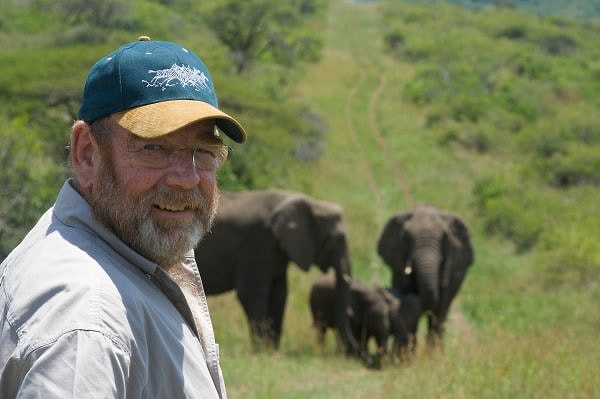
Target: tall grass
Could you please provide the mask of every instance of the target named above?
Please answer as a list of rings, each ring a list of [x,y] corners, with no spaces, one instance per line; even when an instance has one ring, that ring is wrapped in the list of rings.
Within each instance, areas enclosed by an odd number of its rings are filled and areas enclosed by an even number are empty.
[[[421,344],[412,363],[401,365],[385,361],[382,371],[368,370],[358,362],[339,353],[332,335],[328,335],[325,347],[317,346],[308,305],[308,288],[320,273],[315,269],[306,274],[290,264],[289,277],[290,288],[280,352],[256,353],[251,349],[246,319],[233,293],[208,298],[221,351],[222,365],[231,398],[402,398],[425,397],[451,398],[592,398],[600,393],[600,374],[593,371],[600,365],[600,348],[597,343],[600,320],[597,309],[600,300],[598,276],[591,275],[594,266],[583,272],[587,278],[584,290],[573,289],[573,284],[552,284],[551,273],[569,273],[566,252],[559,253],[566,261],[563,269],[544,267],[545,255],[527,251],[517,252],[513,243],[500,236],[488,236],[485,220],[479,219],[473,193],[478,180],[486,176],[482,171],[509,170],[513,167],[487,154],[476,155],[460,149],[453,153],[439,144],[439,136],[424,134],[428,114],[403,98],[402,89],[416,72],[411,66],[388,58],[383,52],[383,36],[379,24],[377,3],[341,1],[331,2],[324,37],[325,47],[322,61],[307,71],[306,78],[294,89],[298,97],[311,103],[325,117],[328,128],[324,155],[316,165],[300,164],[294,166],[289,188],[304,191],[316,197],[341,203],[345,211],[355,275],[368,282],[389,283],[390,272],[375,253],[376,240],[385,221],[392,213],[409,210],[410,204],[393,170],[393,163],[402,167],[417,202],[427,202],[460,214],[471,227],[476,260],[451,311],[443,351],[428,352]],[[547,246],[569,234],[552,234],[544,232],[539,240]],[[373,118],[388,147],[385,151],[373,131]],[[584,250],[575,253],[593,264],[598,259]],[[424,343],[425,326],[423,322],[419,329],[419,343]],[[419,11],[415,11],[414,18],[426,18]],[[383,78],[386,86],[377,93]]]

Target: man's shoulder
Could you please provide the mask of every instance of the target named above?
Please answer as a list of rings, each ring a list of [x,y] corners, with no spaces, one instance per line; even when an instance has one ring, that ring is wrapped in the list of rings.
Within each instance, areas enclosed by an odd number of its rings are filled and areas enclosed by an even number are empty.
[[[81,236],[74,241],[64,236],[77,233],[61,228],[43,235],[30,237],[37,239],[20,248],[5,261],[0,269],[0,306],[5,309],[4,314],[17,336],[25,343],[31,338],[45,340],[60,336],[66,332],[77,330],[95,331],[122,340],[124,346],[138,334],[137,327],[143,320],[145,307],[152,306],[150,299],[161,294],[146,277],[142,271],[129,263],[100,239],[80,232]]]

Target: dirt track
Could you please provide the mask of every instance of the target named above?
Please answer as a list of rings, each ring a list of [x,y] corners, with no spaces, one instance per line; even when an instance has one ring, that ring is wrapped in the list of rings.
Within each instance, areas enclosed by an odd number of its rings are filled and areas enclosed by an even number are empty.
[[[370,97],[368,110],[369,130],[371,135],[375,140],[383,155],[385,155],[390,171],[395,180],[401,187],[407,202],[412,209],[415,205],[415,200],[408,180],[401,166],[395,159],[394,155],[390,150],[389,146],[384,137],[379,126],[377,118],[377,107],[380,96],[386,86],[386,78],[384,74],[380,75],[379,84],[372,91]],[[365,153],[361,139],[352,120],[352,111],[354,102],[359,88],[366,78],[363,73],[348,95],[346,103],[346,121],[352,142],[359,153]],[[371,193],[379,210],[383,204],[380,187],[378,187],[375,175],[367,157],[362,157],[361,161],[363,164]]]
[[[364,74],[362,74],[357,84],[353,86],[353,87],[347,98],[346,105],[346,121],[352,142],[358,153],[364,154],[365,152],[361,141],[357,132],[357,130],[352,120],[352,106],[361,83],[364,81]],[[374,173],[372,168],[368,161],[367,157],[360,157],[361,161],[364,165],[364,168],[369,185],[370,190],[372,193],[376,203],[377,209],[381,209],[383,204],[379,188],[378,188]]]
[[[389,146],[381,132],[377,120],[377,115],[376,111],[379,98],[386,86],[386,77],[382,74],[380,77],[380,84],[374,89],[370,98],[368,113],[370,125],[370,131],[388,161],[388,165],[395,179],[400,185],[406,198],[407,202],[412,209],[415,205],[415,201],[407,178],[401,167],[394,158],[394,154],[390,151]]]

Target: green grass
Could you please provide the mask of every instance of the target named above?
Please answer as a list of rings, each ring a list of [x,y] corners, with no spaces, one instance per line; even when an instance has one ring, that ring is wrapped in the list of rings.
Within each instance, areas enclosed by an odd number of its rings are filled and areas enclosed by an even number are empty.
[[[402,398],[425,397],[453,398],[591,398],[600,393],[600,375],[592,371],[600,366],[600,349],[597,344],[600,321],[596,306],[600,301],[597,277],[581,291],[559,285],[547,286],[538,274],[546,272],[535,253],[526,252],[516,255],[513,243],[486,235],[482,221],[477,218],[472,198],[474,182],[483,170],[511,168],[496,158],[485,155],[477,156],[467,151],[452,152],[439,145],[436,137],[424,133],[425,115],[421,109],[402,100],[402,88],[415,72],[411,66],[389,59],[382,51],[382,34],[378,27],[377,4],[336,1],[331,4],[324,36],[325,48],[321,62],[310,68],[294,93],[309,102],[326,118],[328,129],[325,155],[316,165],[295,165],[299,173],[288,188],[304,191],[316,197],[341,203],[345,209],[355,275],[369,282],[389,283],[389,272],[375,253],[375,245],[383,224],[392,213],[409,210],[410,203],[393,170],[394,165],[401,167],[409,182],[411,193],[418,202],[428,202],[457,213],[471,225],[476,259],[451,313],[443,352],[426,353],[420,345],[415,361],[408,365],[385,363],[383,371],[371,371],[338,353],[330,332],[325,349],[317,346],[307,302],[309,287],[319,273],[316,269],[304,274],[291,264],[289,277],[290,291],[286,310],[281,350],[273,353],[254,353],[250,348],[246,320],[233,293],[209,298],[217,338],[221,345],[221,358],[230,398]],[[425,326],[422,322],[418,337],[422,343]],[[376,132],[382,135],[387,148],[382,148]],[[381,78],[387,83],[380,88]]]

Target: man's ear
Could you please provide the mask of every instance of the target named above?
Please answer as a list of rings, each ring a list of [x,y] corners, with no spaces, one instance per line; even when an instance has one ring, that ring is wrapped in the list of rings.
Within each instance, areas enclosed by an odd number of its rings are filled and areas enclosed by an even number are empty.
[[[85,121],[76,121],[72,128],[71,139],[71,149],[70,153],[71,159],[71,163],[78,183],[80,188],[85,194],[89,194],[92,186],[95,181],[100,161],[100,156],[98,144],[92,136],[90,127]]]

